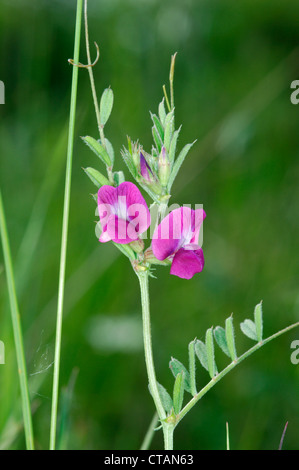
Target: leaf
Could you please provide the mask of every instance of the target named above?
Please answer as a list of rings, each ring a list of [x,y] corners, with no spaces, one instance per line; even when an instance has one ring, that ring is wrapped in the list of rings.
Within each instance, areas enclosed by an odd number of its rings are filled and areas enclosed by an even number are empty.
[[[196,340],[195,345],[195,352],[203,368],[204,367],[207,371],[208,369],[208,361],[207,356],[206,345],[200,340]]]
[[[152,133],[155,144],[157,148],[158,154],[160,154],[163,143],[157,131],[155,126],[153,126],[152,129]]]
[[[82,137],[82,139],[95,154],[101,159],[103,163],[110,167],[112,164],[109,154],[107,152],[100,142],[92,137],[88,136],[84,136],[86,137]]]
[[[158,109],[158,113],[159,115],[160,121],[163,127],[164,127],[165,124],[166,114],[164,102],[164,98],[163,98],[159,105]]]
[[[173,393],[173,403],[174,411],[176,415],[179,414],[180,411],[182,407],[184,395],[184,373],[185,372],[181,371],[176,376]]]
[[[114,172],[113,177],[113,179],[117,186],[118,186],[125,181],[124,173],[121,171],[117,171],[119,172]]]
[[[126,256],[130,259],[133,260],[135,260],[135,253],[131,247],[130,248],[129,244],[119,244],[112,241],[113,244]]]
[[[169,362],[169,366],[175,378],[177,374],[183,371],[184,373],[184,387],[187,392],[191,393],[190,376],[189,372],[186,368],[181,362],[174,358],[171,358],[171,361]]]
[[[255,322],[257,339],[259,342],[262,341],[263,335],[263,317],[262,306],[262,302],[260,302],[260,303],[256,305],[254,312],[254,318]]]
[[[121,152],[121,154],[125,163],[127,167],[134,179],[138,178],[137,177],[137,171],[136,166],[135,166],[131,155],[125,147]]]
[[[175,131],[174,132],[171,141],[169,151],[169,161],[171,162],[171,166],[175,158],[176,148],[178,136],[180,132],[181,128],[181,127]]]
[[[158,134],[161,140],[162,143],[164,139],[164,130],[162,125],[159,119],[156,115],[151,113],[151,118]]]
[[[167,414],[169,414],[174,406],[173,401],[170,395],[164,387],[158,381],[157,383],[159,393],[163,407]]]
[[[111,162],[111,166],[113,166],[114,162],[114,150],[112,145],[110,141],[106,138],[105,139],[105,144],[106,150],[110,158]]]
[[[235,344],[234,333],[233,320],[231,315],[228,319],[227,317],[225,324],[226,340],[230,356],[233,361],[237,361],[237,356]]]
[[[206,337],[205,342],[207,358],[208,371],[210,375],[211,379],[212,378],[216,375],[216,368],[214,351],[213,332],[213,328],[209,328],[206,332]]]
[[[257,341],[257,336],[256,327],[255,323],[251,320],[249,319],[247,319],[239,325],[242,331],[245,335],[251,339]]]
[[[196,339],[192,341],[191,341],[188,346],[189,360],[189,364],[190,382],[191,392],[193,396],[196,395],[197,391],[196,384],[196,370],[195,351],[195,345]]]
[[[173,133],[174,114],[174,110],[171,111],[171,112],[167,114],[165,121],[164,138],[164,146],[166,150],[167,153],[169,153],[170,144]]]
[[[90,167],[88,167],[83,169],[84,171],[93,183],[99,188],[102,186],[106,185],[110,185],[110,183],[108,179],[98,171],[97,170]]]
[[[106,126],[105,125],[109,118],[112,110],[114,98],[113,92],[111,88],[106,88],[103,93],[101,97],[100,104],[100,122],[102,126]]]
[[[214,330],[214,335],[216,342],[218,345],[227,356],[230,357],[230,353],[227,345],[225,329],[219,326],[216,326]]]
[[[183,148],[175,161],[169,180],[168,187],[168,191],[170,191],[170,190],[179,170],[183,162],[189,151],[195,142],[195,140],[193,143],[187,144]]]

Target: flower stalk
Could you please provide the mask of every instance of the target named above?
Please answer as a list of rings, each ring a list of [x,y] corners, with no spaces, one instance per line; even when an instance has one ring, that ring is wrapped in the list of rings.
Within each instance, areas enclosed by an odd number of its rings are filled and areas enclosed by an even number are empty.
[[[150,389],[160,422],[161,422],[164,436],[164,446],[165,450],[173,450],[173,435],[174,425],[167,422],[167,417],[159,393],[155,370],[152,347],[151,332],[150,307],[148,277],[148,270],[140,272],[136,272],[139,280],[141,296],[142,309],[143,331],[144,349],[146,366]]]

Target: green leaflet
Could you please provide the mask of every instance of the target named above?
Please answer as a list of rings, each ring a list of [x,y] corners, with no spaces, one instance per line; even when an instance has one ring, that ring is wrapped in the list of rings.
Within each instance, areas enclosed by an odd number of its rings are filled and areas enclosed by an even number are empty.
[[[254,312],[254,317],[256,329],[257,339],[258,341],[262,341],[263,335],[263,319],[262,306],[262,302],[260,302],[260,303],[256,305]]]
[[[163,140],[162,142],[159,134],[155,126],[153,126],[152,129],[152,133],[153,137],[157,150],[158,154],[160,154],[162,146],[163,146]]]
[[[99,188],[104,185],[110,185],[110,183],[108,179],[98,171],[97,170],[90,167],[88,167],[83,169],[84,171],[93,183]]]
[[[257,336],[256,327],[255,323],[251,320],[249,319],[245,319],[245,321],[240,324],[240,327],[243,333],[248,337],[253,340],[257,341]]]
[[[173,393],[173,403],[174,411],[176,415],[179,414],[180,411],[182,407],[184,395],[184,373],[185,372],[181,371],[176,376]]]
[[[111,162],[111,166],[113,166],[114,162],[114,150],[112,145],[110,141],[106,138],[105,139],[105,144],[106,150],[110,158]]]
[[[169,153],[170,146],[171,140],[173,134],[174,114],[174,110],[173,110],[169,113],[168,113],[165,119],[164,139],[164,146],[166,150],[167,153]]]
[[[113,92],[111,88],[106,88],[108,89],[105,89],[101,97],[100,104],[100,122],[103,127],[104,127],[110,116],[112,110],[114,98]]]
[[[196,340],[195,345],[195,352],[203,368],[204,367],[207,371],[208,369],[208,364],[206,348],[205,344],[200,340]]]
[[[151,113],[151,118],[153,122],[155,128],[158,134],[161,141],[162,143],[164,140],[164,130],[162,125],[159,119],[156,115]]]
[[[237,356],[235,344],[234,333],[233,320],[231,315],[228,319],[227,317],[225,324],[226,340],[230,356],[233,362],[237,360]]]
[[[173,407],[173,402],[171,397],[165,388],[161,384],[157,382],[159,393],[161,400],[163,406],[167,414],[170,414]]]
[[[166,114],[164,102],[164,98],[163,98],[159,105],[158,110],[159,118],[162,125],[164,128],[165,124]]]
[[[189,364],[190,382],[191,392],[193,396],[196,395],[197,391],[196,384],[196,370],[195,351],[195,346],[196,340],[194,340],[189,343],[188,347],[189,359]]]
[[[175,378],[179,372],[184,372],[184,387],[187,392],[191,393],[190,376],[189,372],[186,368],[181,362],[174,358],[171,358],[171,361],[169,362],[169,366]]]
[[[216,375],[217,371],[215,361],[214,349],[213,334],[213,328],[209,328],[206,332],[206,338],[205,342],[207,357],[208,372],[209,372],[211,378],[212,378]]]
[[[181,129],[181,125],[180,128],[175,131],[174,132],[171,141],[169,151],[169,160],[172,166],[173,163],[175,158],[176,148],[178,137]]]
[[[195,140],[193,143],[187,144],[184,147],[181,151],[174,163],[172,171],[170,175],[169,181],[168,184],[168,188],[169,194],[174,181],[180,168],[184,161],[189,151],[195,142]]]
[[[112,241],[113,244],[126,256],[130,259],[133,260],[135,260],[135,253],[131,247],[130,248],[129,244],[119,244]]]
[[[86,137],[82,137],[82,139],[95,154],[101,159],[104,164],[110,167],[112,166],[112,162],[109,155],[106,150],[99,141],[89,136],[84,136]]]
[[[125,177],[123,172],[121,171],[117,171],[119,172],[114,172],[113,177],[113,179],[117,186],[124,182],[125,181]]]
[[[230,353],[228,347],[226,339],[226,334],[225,329],[219,326],[218,326],[214,328],[214,335],[216,342],[223,352],[229,357],[230,357]]]

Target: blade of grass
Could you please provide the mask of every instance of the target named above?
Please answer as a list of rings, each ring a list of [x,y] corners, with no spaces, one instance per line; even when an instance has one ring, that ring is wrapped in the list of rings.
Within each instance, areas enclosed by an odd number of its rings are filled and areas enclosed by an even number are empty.
[[[34,442],[31,411],[29,394],[27,373],[24,349],[22,329],[20,320],[20,316],[16,292],[14,275],[11,257],[9,240],[8,235],[4,210],[1,192],[0,193],[0,228],[3,251],[7,280],[10,305],[14,337],[18,368],[19,379],[20,383],[24,426],[26,443],[26,447],[29,451],[34,449]]]
[[[66,259],[69,215],[70,201],[71,181],[74,137],[76,107],[77,95],[78,73],[78,68],[74,65],[72,76],[71,97],[68,140],[66,172],[64,201],[61,246],[60,265],[59,278],[58,299],[56,328],[55,351],[54,363],[53,384],[50,435],[50,449],[54,451],[56,442],[57,415],[59,386],[59,379],[61,348],[62,325],[65,281]],[[77,3],[75,32],[74,57],[74,62],[79,63],[79,57],[82,13],[83,0],[78,0]]]

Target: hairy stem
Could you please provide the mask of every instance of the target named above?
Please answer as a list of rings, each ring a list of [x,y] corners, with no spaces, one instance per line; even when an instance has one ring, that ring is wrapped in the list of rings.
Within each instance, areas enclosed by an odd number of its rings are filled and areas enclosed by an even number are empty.
[[[21,324],[18,304],[15,285],[15,281],[11,257],[10,247],[2,198],[0,191],[0,228],[1,236],[7,280],[13,330],[16,353],[20,386],[21,392],[22,408],[25,433],[26,447],[29,451],[34,449],[34,442],[31,411],[26,365]]]
[[[144,349],[147,372],[151,394],[153,398],[159,419],[162,424],[164,439],[164,444],[165,450],[173,450],[173,430],[174,426],[165,422],[166,415],[159,393],[154,364],[152,348],[151,332],[150,307],[148,281],[148,271],[137,273],[140,285],[142,309],[143,329]]]
[[[66,260],[68,232],[69,213],[70,203],[71,181],[75,120],[77,95],[78,73],[78,68],[74,65],[72,75],[71,98],[69,124],[67,155],[66,172],[62,230],[60,264],[59,279],[57,312],[54,366],[51,417],[50,440],[50,449],[54,451],[56,443],[57,414],[58,404],[59,377],[61,349],[62,324],[64,296]],[[83,0],[77,0],[76,22],[75,33],[74,56],[74,62],[78,64],[79,57],[81,25]]]

